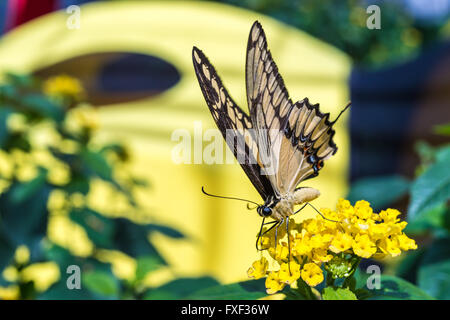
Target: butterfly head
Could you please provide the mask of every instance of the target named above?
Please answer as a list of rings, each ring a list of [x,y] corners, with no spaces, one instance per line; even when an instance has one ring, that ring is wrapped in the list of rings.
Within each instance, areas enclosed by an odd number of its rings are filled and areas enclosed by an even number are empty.
[[[272,197],[269,197],[263,205],[259,205],[257,208],[257,210],[258,214],[262,217],[267,217],[272,216],[274,208],[278,202],[278,200],[271,196]]]
[[[260,216],[263,217],[268,217],[272,215],[272,208],[266,205],[261,205],[257,207],[257,211]]]

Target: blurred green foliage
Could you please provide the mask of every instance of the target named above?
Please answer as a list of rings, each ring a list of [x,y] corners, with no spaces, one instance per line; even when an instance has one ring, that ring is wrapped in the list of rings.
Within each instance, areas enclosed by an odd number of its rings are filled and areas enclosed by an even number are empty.
[[[410,286],[415,285],[428,295],[437,299],[450,299],[450,293],[450,150],[449,144],[437,147],[433,147],[420,140],[416,145],[416,150],[420,157],[421,163],[417,168],[415,177],[411,182],[407,178],[396,176],[386,177],[366,178],[355,182],[352,186],[349,196],[352,200],[359,198],[371,199],[372,202],[382,206],[391,205],[402,198],[409,197],[409,205],[407,211],[407,219],[408,223],[405,232],[414,237],[418,243],[418,251],[408,252],[394,269],[395,275],[411,282]],[[436,131],[446,135],[449,129],[449,125],[441,125]]]
[[[178,230],[152,222],[138,221],[137,217],[144,213],[134,199],[134,191],[147,184],[128,173],[125,165],[129,158],[126,147],[116,143],[101,145],[91,142],[97,125],[94,110],[81,103],[82,93],[75,79],[61,77],[53,81],[53,85],[43,84],[33,77],[9,74],[0,88],[0,286],[9,289],[11,293],[3,298],[32,299],[136,299],[169,297],[180,298],[204,287],[219,285],[213,278],[187,279],[178,279],[159,288],[148,288],[144,283],[145,277],[150,273],[166,266],[167,262],[150,241],[149,234],[156,232],[175,239],[186,238]],[[63,216],[83,229],[93,247],[88,254],[79,255],[70,248],[54,242],[49,235],[49,221],[55,216]],[[95,180],[101,180],[126,200],[125,210],[114,216],[98,211],[88,200]],[[38,279],[27,277],[27,268],[47,262],[55,263],[59,271],[59,279],[42,292],[35,283]],[[106,262],[101,253],[106,251],[115,251],[134,259],[136,267],[134,276],[124,279],[117,276],[110,261]],[[77,265],[81,272],[81,289],[69,289],[66,281],[71,274],[67,267]]]
[[[381,1],[369,2],[362,0],[344,0],[340,1],[326,0],[283,0],[218,0],[222,2],[238,6],[262,13],[300,29],[340,49],[348,54],[357,66],[365,68],[376,68],[404,61],[418,54],[422,50],[440,39],[447,34],[446,27],[448,20],[448,15],[439,19],[435,18],[432,22],[414,18],[407,9],[404,1]],[[372,14],[366,12],[367,7],[372,4],[379,5],[381,13],[381,30],[371,30],[366,27],[366,20]]]

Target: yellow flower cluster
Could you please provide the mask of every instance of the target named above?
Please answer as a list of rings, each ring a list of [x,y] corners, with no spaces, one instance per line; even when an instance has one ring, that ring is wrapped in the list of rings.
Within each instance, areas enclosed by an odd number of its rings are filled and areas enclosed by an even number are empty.
[[[271,294],[283,289],[286,284],[291,285],[300,278],[313,288],[325,280],[321,266],[332,273],[334,278],[348,276],[353,267],[351,261],[357,261],[361,258],[382,258],[388,255],[394,257],[404,251],[418,248],[415,241],[407,237],[402,231],[407,223],[399,220],[400,211],[393,209],[384,210],[379,213],[374,213],[368,202],[363,200],[357,202],[353,207],[348,200],[339,199],[335,211],[328,209],[321,209],[321,212],[326,219],[320,216],[297,223],[291,218],[289,225],[289,243],[284,228],[280,227],[278,231],[278,238],[275,245],[275,230],[270,231],[261,237],[260,246],[267,250],[269,257],[274,260],[277,270],[269,270],[269,261],[264,256],[259,260],[254,262],[248,272],[249,277],[257,279],[267,276],[266,281],[267,294]],[[346,260],[345,255],[351,257]]]
[[[66,185],[70,180],[71,174],[69,166],[62,161],[56,158],[48,151],[44,149],[34,149],[29,152],[25,152],[19,149],[14,149],[8,153],[0,149],[0,193],[7,189],[12,181],[16,180],[20,182],[27,182],[37,177],[39,173],[39,168],[47,169],[47,181],[55,185],[60,186]]]
[[[94,108],[87,105],[81,105],[81,106],[69,110],[64,124],[66,129],[71,133],[75,135],[81,134],[85,132],[91,132],[97,130],[100,126],[100,122],[99,117],[97,112]]]
[[[67,75],[60,75],[51,77],[44,82],[43,87],[43,92],[50,97],[54,97],[58,98],[63,97],[67,97],[71,98],[76,101],[80,101],[85,95],[84,89],[79,80],[76,79]]]

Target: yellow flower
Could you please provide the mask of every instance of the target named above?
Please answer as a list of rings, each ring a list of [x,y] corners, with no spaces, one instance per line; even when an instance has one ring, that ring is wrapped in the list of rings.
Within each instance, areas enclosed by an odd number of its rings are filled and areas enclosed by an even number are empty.
[[[310,244],[310,238],[309,234],[298,234],[297,233],[295,241],[294,239],[293,251],[294,255],[306,255],[311,252],[312,248]]]
[[[380,212],[379,215],[386,223],[395,222],[397,221],[397,216],[401,214],[400,213],[398,210],[394,209],[388,209]]]
[[[25,182],[29,181],[33,179],[37,176],[39,171],[35,164],[30,162],[22,165],[18,166],[15,173],[16,175],[17,180],[21,182]]]
[[[369,202],[360,200],[353,207],[348,200],[339,199],[335,211],[327,208],[322,208],[321,213],[328,218],[336,221],[325,220],[319,215],[311,219],[304,220],[300,223],[290,222],[289,242],[285,234],[279,232],[276,240],[273,229],[261,238],[261,247],[268,249],[269,255],[275,263],[269,265],[276,265],[280,268],[275,271],[270,269],[267,263],[255,262],[248,272],[250,277],[263,277],[267,274],[266,284],[267,292],[273,293],[282,289],[285,283],[291,285],[300,277],[310,286],[314,287],[323,281],[324,275],[320,267],[323,263],[327,271],[331,272],[333,279],[349,277],[361,258],[382,258],[388,255],[395,256],[404,251],[418,248],[415,241],[407,237],[402,231],[408,223],[399,221],[400,211],[393,209],[385,209],[378,214],[373,212]]]
[[[86,201],[86,197],[81,193],[80,192],[76,192],[72,194],[71,193],[70,200],[71,206],[75,208],[81,208],[85,205]]]
[[[413,249],[417,249],[417,245],[414,240],[409,238],[403,233],[398,236],[397,237],[398,242],[400,249],[405,251],[408,250]]]
[[[318,248],[320,249],[314,249],[313,251],[312,260],[316,263],[326,262],[330,261],[333,257],[332,255],[328,253],[328,250],[323,248]]]
[[[85,96],[85,92],[83,87],[78,79],[71,77],[67,75],[61,75],[57,76],[51,77],[44,82],[43,87],[43,92],[47,95],[51,97],[69,97],[77,101],[81,100]]]
[[[393,257],[398,256],[401,252],[401,251],[398,244],[397,239],[393,239],[385,238],[380,241],[379,247],[383,253],[389,254]]]
[[[48,171],[47,177],[48,181],[53,184],[58,186],[62,186],[68,184],[70,181],[71,174],[69,166],[66,164],[61,162],[57,162],[52,168],[49,168],[49,173]]]
[[[300,265],[294,261],[290,261],[289,263],[285,263],[281,264],[280,269],[278,273],[279,281],[281,281],[287,284],[291,284],[295,282],[300,276]]]
[[[324,247],[328,248],[329,244],[330,243],[332,239],[332,235],[327,233],[324,233],[320,234],[316,234],[311,237],[311,247],[315,249],[320,248],[324,248]]]
[[[273,242],[270,236],[265,235],[261,237],[260,237],[259,241],[259,245],[261,249],[267,249],[271,246]]]
[[[29,262],[30,256],[30,252],[28,248],[24,245],[20,245],[16,250],[15,255],[15,261],[20,264],[25,264]]]
[[[282,243],[284,244],[278,244],[276,248],[271,247],[268,249],[271,256],[273,258],[278,261],[286,262],[288,261],[289,251],[288,247],[286,243]]]
[[[283,289],[285,285],[286,284],[279,280],[278,273],[279,272],[272,272],[274,271],[270,272],[266,279],[265,283],[266,289],[267,294],[273,294]]]
[[[13,175],[14,167],[14,162],[12,158],[9,154],[4,151],[0,149],[0,175],[2,178],[11,179]]]
[[[47,209],[52,212],[65,209],[68,205],[68,196],[67,192],[64,191],[59,189],[55,189],[50,192],[50,194],[47,203]]]
[[[371,257],[374,253],[376,253],[377,249],[376,245],[370,240],[369,236],[364,234],[365,235],[357,235],[354,240],[352,246],[354,253],[359,256],[363,258],[367,258]]]
[[[370,206],[369,202],[368,202],[364,200],[359,200],[361,201],[357,201],[354,207],[356,211],[356,215],[361,219],[368,219],[372,216],[373,212],[372,208]]]
[[[370,227],[369,232],[370,237],[374,240],[376,240],[384,238],[388,232],[389,227],[387,224],[383,223],[377,223],[379,224],[374,224]]]
[[[341,217],[346,217],[350,216],[354,214],[354,209],[351,205],[350,201],[340,198],[336,207],[339,215],[343,216]]]
[[[322,226],[321,221],[320,221],[316,219],[309,219],[304,222],[304,227],[308,232],[312,234],[316,234],[320,232],[322,228]]]
[[[266,275],[266,271],[268,266],[268,262],[266,258],[262,257],[261,259],[254,262],[253,261],[252,267],[248,269],[247,273],[250,278],[260,279]]]
[[[9,132],[14,133],[23,133],[28,127],[27,121],[25,115],[20,113],[12,113],[7,119],[7,128]]]
[[[73,134],[78,135],[86,131],[93,131],[99,128],[99,120],[98,115],[95,109],[91,107],[87,106],[81,106],[76,108],[70,109],[65,120],[65,127],[69,132]]]
[[[351,248],[352,246],[353,239],[349,234],[338,232],[336,236],[333,239],[331,243],[329,248],[332,252],[337,253],[343,252]]]
[[[9,266],[4,269],[2,274],[4,279],[5,279],[10,282],[15,282],[17,281],[19,277],[19,273],[16,267],[12,266]]]
[[[18,300],[20,297],[20,291],[19,286],[15,285],[11,285],[13,286],[5,287],[0,287],[0,299],[5,300]]]
[[[301,273],[301,277],[309,286],[314,287],[321,283],[324,279],[323,273],[321,269],[317,264],[313,263],[308,263],[303,266]]]

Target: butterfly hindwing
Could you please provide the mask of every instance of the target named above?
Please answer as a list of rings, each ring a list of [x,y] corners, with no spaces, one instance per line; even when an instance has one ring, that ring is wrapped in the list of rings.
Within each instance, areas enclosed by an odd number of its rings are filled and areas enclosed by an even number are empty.
[[[258,148],[256,140],[252,131],[253,125],[250,118],[232,99],[223,85],[217,73],[201,50],[195,47],[193,49],[193,61],[195,72],[203,94],[213,118],[227,143],[243,169],[257,190],[264,199],[273,194],[272,187],[266,176],[261,174],[261,167],[257,164],[258,154]],[[234,139],[229,139],[230,134],[235,134]]]
[[[295,188],[300,182],[310,178],[315,177],[323,166],[323,161],[327,159],[338,150],[332,139],[335,132],[332,128],[332,124],[329,120],[329,113],[324,114],[320,112],[318,104],[314,105],[310,104],[307,98],[300,101],[296,102],[287,122],[283,130],[287,139],[296,150],[294,154],[298,155],[301,154],[301,160],[299,165],[293,174],[289,173],[287,174],[293,177],[289,185],[289,189]],[[281,164],[280,167],[288,167],[288,173],[291,168],[289,158],[286,165]]]

